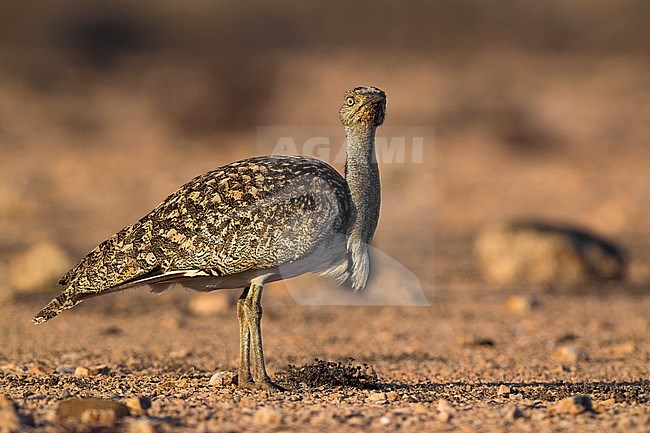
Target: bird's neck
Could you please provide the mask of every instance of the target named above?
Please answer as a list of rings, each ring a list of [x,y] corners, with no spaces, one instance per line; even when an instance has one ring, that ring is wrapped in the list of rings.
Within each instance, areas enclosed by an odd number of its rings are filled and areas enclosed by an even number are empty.
[[[375,126],[365,125],[361,126],[355,125],[355,127],[346,127],[347,157],[345,169],[345,177],[350,191],[353,204],[355,208],[355,218],[351,222],[352,226],[349,234],[348,249],[351,253],[354,266],[353,277],[355,289],[363,287],[367,278],[367,267],[365,263],[367,259],[366,249],[372,240],[379,217],[380,203],[380,181],[377,160],[375,153]]]

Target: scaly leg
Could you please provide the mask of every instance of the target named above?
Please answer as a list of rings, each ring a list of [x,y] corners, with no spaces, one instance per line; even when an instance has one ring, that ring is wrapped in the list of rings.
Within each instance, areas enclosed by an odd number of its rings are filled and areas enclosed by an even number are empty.
[[[247,311],[248,309],[246,303],[249,290],[247,287],[237,301],[237,316],[239,321],[240,335],[240,363],[238,377],[238,386],[241,388],[252,388],[254,384],[252,378],[250,368],[250,331]]]
[[[252,281],[247,298],[250,299],[250,307],[249,324],[251,335],[251,345],[253,360],[253,375],[256,388],[272,391],[284,391],[284,388],[272,382],[266,371],[263,350],[261,328],[261,320],[263,312],[261,302],[263,287],[263,282]]]

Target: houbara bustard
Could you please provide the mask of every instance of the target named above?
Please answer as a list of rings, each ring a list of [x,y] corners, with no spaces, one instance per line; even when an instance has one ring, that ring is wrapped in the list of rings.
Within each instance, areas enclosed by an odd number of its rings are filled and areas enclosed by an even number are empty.
[[[237,383],[241,388],[282,389],[270,380],[265,367],[260,325],[262,314],[261,298],[264,283],[293,277],[309,272],[317,272],[348,281],[356,291],[366,286],[369,273],[368,245],[371,241],[378,222],[380,205],[380,182],[375,150],[375,132],[385,119],[386,95],[376,87],[358,87],[345,92],[340,118],[345,128],[347,157],[344,178],[328,164],[317,159],[299,156],[262,156],[231,163],[194,178],[168,197],[148,215],[109,238],[94,249],[59,281],[66,289],[35,316],[34,322],[42,323],[88,298],[142,285],[149,285],[154,292],[160,292],[177,283],[198,291],[245,288],[237,303],[237,314],[240,326],[240,364]]]

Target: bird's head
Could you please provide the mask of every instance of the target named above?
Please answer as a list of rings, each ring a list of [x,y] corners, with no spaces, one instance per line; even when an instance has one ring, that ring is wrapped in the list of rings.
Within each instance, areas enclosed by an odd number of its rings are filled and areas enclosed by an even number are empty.
[[[351,126],[355,124],[363,124],[376,127],[382,124],[386,115],[386,96],[383,91],[375,87],[365,87],[361,86],[345,92],[343,104],[340,109],[340,119],[344,126]]]

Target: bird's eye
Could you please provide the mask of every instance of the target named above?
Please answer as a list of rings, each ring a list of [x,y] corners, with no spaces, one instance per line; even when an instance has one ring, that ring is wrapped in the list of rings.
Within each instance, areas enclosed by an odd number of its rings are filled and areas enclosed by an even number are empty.
[[[352,97],[348,97],[346,100],[346,104],[349,106],[353,106],[355,103],[355,99]]]

